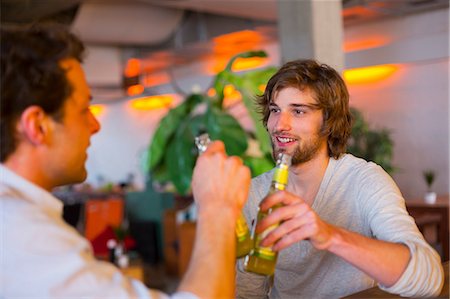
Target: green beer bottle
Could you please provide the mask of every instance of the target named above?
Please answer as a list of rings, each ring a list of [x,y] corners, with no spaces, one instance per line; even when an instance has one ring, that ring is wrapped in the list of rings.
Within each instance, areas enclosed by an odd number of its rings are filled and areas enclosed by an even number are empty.
[[[275,224],[268,228],[263,233],[256,234],[255,230],[257,223],[261,221],[265,217],[276,209],[283,205],[279,204],[272,207],[272,208],[265,212],[258,211],[256,222],[253,227],[251,236],[254,240],[254,247],[244,261],[244,267],[246,271],[264,275],[273,275],[274,273],[278,254],[269,247],[264,247],[260,246],[260,242],[274,229],[280,224]],[[284,190],[288,181],[288,169],[291,164],[291,156],[286,154],[280,153],[278,157],[276,165],[268,195],[270,195],[279,190]]]
[[[238,217],[236,224],[235,232],[236,238],[236,257],[239,258],[243,257],[249,253],[253,246],[253,243],[251,239],[250,231],[247,224],[246,220],[244,216],[241,211]],[[211,142],[208,134],[202,134],[194,139],[200,155],[206,150],[209,143]]]

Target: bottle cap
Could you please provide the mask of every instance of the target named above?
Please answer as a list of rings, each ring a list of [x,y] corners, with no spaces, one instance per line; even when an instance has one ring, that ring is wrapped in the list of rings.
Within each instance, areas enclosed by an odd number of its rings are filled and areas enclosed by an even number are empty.
[[[283,164],[289,166],[287,167],[291,166],[292,156],[288,154],[284,153],[280,153],[278,154],[277,165]]]
[[[195,137],[195,143],[198,149],[199,153],[200,154],[201,154],[206,151],[207,147],[211,141],[208,134],[206,133],[205,133]]]

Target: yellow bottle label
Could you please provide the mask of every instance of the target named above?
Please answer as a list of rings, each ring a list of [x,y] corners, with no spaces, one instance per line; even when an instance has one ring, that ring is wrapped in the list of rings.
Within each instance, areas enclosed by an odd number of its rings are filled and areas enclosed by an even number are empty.
[[[240,242],[246,239],[246,235],[248,235],[249,230],[247,225],[246,220],[242,213],[241,213],[236,223],[236,229],[235,229],[238,242]]]
[[[288,182],[288,168],[286,167],[280,167],[282,166],[275,168],[275,172],[274,172],[272,181],[275,182],[276,182],[282,185],[286,185]]]
[[[256,245],[254,249],[254,255],[263,258],[267,260],[274,260],[276,256],[276,252],[275,252],[270,248],[272,247],[264,247],[260,245],[261,241],[272,231],[279,226],[278,224],[274,224],[266,229],[266,230],[259,234],[257,234],[255,242]],[[259,214],[258,217],[258,221],[260,221],[264,216],[263,214]]]

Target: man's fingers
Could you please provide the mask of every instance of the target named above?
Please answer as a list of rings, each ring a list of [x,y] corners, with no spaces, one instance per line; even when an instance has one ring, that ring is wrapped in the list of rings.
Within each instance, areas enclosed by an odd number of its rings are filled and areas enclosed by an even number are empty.
[[[290,246],[295,243],[306,239],[310,237],[311,233],[311,229],[306,225],[301,228],[290,233],[284,236],[273,246],[273,250],[278,251]]]
[[[216,141],[214,141],[209,144],[206,150],[203,154],[204,155],[211,155],[217,153],[226,154],[225,147],[224,143],[222,141],[218,140]]]
[[[273,194],[267,197],[261,202],[260,207],[261,211],[266,211],[270,208],[277,204],[281,203],[284,205],[290,205],[294,203],[301,202],[303,202],[303,200],[287,191],[278,191]]]
[[[276,209],[269,214],[263,219],[258,224],[256,232],[262,232],[267,228],[273,225],[281,222],[290,220],[295,217],[300,217],[307,211],[308,207],[303,204],[295,204],[297,205],[285,206]]]
[[[275,243],[285,235],[289,234],[303,226],[308,223],[308,219],[305,217],[295,217],[291,219],[282,223],[275,229],[269,233],[263,241],[262,244],[264,246],[268,246],[274,243]],[[265,223],[264,222],[264,227],[268,227],[273,224]],[[258,228],[263,228],[261,227],[258,224]]]

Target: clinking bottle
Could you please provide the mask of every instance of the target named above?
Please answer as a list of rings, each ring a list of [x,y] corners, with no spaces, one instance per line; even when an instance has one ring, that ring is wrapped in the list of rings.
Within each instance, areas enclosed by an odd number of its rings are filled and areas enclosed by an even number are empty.
[[[251,238],[250,231],[247,224],[246,220],[244,216],[241,211],[238,217],[236,224],[235,232],[236,236],[236,257],[239,258],[246,256],[249,253],[253,246],[253,242]],[[203,134],[195,138],[195,143],[197,147],[200,155],[206,150],[208,145],[211,142],[208,134]]]
[[[264,247],[259,244],[272,230],[276,228],[280,224],[275,224],[266,229],[264,232],[257,234],[255,230],[258,222],[278,208],[282,206],[282,204],[277,204],[267,211],[266,212],[258,211],[256,222],[253,227],[251,236],[254,241],[254,247],[244,261],[244,267],[246,271],[264,275],[273,275],[274,273],[278,254],[269,247]],[[283,153],[280,153],[278,157],[270,188],[267,196],[268,196],[279,190],[283,190],[286,188],[288,180],[288,169],[291,164],[291,156]]]

